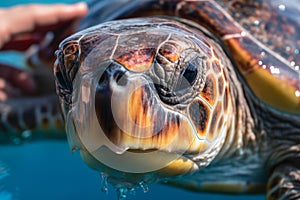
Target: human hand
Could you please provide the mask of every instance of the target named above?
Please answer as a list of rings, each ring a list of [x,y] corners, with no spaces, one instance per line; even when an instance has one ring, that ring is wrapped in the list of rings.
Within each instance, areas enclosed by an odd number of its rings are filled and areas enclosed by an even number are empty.
[[[52,31],[58,34],[62,33],[66,34],[65,28],[67,29],[77,20],[84,16],[88,10],[85,3],[77,3],[79,4],[67,5],[63,4],[43,5],[39,4],[21,5],[5,9],[0,9],[0,19],[6,19],[4,20],[0,20],[0,50],[19,50],[23,51],[33,44],[38,44],[43,41],[45,36],[48,31]],[[33,75],[29,73],[11,66],[0,64],[0,101],[4,101],[10,98],[23,96],[24,95],[31,95],[35,93],[36,88],[36,84],[34,80]],[[58,35],[62,37],[64,35]]]
[[[23,50],[29,47],[31,44],[40,42],[48,31],[52,31],[56,29],[61,27],[66,24],[70,24],[70,22],[82,17],[87,13],[88,9],[85,3],[78,3],[72,5],[60,4],[46,5],[38,4],[20,5],[16,6],[6,9],[0,9],[0,19],[6,19],[0,21],[0,49],[4,50],[6,49]]]

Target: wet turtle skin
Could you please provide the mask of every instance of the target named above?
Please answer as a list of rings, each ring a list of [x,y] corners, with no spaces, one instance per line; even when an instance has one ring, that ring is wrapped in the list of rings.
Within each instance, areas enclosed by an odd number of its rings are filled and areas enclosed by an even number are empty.
[[[90,13],[82,22],[78,30],[84,30],[69,37],[62,42],[57,53],[57,61],[54,72],[69,142],[74,150],[79,149],[82,156],[89,166],[104,174],[108,180],[121,194],[143,183],[163,182],[196,191],[202,191],[236,193],[256,193],[265,192],[268,199],[300,199],[299,176],[300,91],[299,62],[300,35],[299,30],[299,9],[286,6],[285,10],[291,9],[293,15],[287,15],[283,8],[284,4],[277,4],[271,1],[180,1],[173,0],[157,1],[151,0],[137,1],[98,1],[90,2]],[[128,19],[123,21],[104,22],[116,19]]]

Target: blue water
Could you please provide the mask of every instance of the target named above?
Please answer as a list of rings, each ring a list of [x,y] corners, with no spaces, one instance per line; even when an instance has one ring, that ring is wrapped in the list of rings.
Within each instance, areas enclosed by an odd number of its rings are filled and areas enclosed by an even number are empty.
[[[46,141],[30,142],[20,145],[8,145],[0,146],[0,200],[54,200],[52,199],[64,200],[68,199],[79,200],[83,199],[90,200],[105,200],[116,199],[116,194],[113,188],[109,188],[108,194],[101,192],[101,179],[99,174],[86,166],[77,153],[72,154],[66,141],[61,140],[57,141]],[[162,185],[149,185],[150,190],[145,195],[141,189],[136,191],[136,195],[130,195],[128,199],[136,200],[141,199],[149,200],[154,199],[184,199],[188,200],[197,199],[227,200],[231,199],[236,200],[259,200],[265,197],[261,195],[245,195],[241,196],[229,195],[195,193]],[[12,62],[22,68],[22,55],[14,55],[0,54],[0,61]],[[26,0],[15,0],[13,1],[1,1],[0,6],[10,6],[19,3],[38,2]],[[45,0],[40,2],[47,3],[59,1]],[[70,0],[66,0],[63,2],[75,2]]]

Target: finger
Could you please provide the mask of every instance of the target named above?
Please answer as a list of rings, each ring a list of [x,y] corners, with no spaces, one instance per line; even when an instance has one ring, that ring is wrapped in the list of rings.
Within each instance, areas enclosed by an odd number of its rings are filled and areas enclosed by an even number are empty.
[[[48,5],[36,4],[16,6],[9,9],[4,10],[0,10],[0,18],[5,19],[0,21],[0,33],[3,39],[2,44],[8,41],[12,35],[25,32],[30,32],[34,30],[38,26],[49,26],[54,25],[61,22],[71,20],[77,18],[83,17],[87,12],[87,7],[85,3],[78,3],[73,5],[59,4]]]

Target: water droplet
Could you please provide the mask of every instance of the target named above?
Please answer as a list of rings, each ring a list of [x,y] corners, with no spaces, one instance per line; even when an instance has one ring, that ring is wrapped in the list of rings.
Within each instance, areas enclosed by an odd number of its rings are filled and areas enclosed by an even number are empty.
[[[242,31],[241,34],[242,37],[246,36],[246,32],[244,31]]]
[[[267,54],[263,51],[260,53],[261,57],[263,57]]]
[[[80,149],[80,148],[76,146],[72,146],[71,150],[72,152],[73,153]]]
[[[108,183],[107,178],[108,180],[108,175],[104,174],[106,173],[101,173],[101,179],[102,177],[101,186],[101,191],[105,193],[106,194],[108,194]]]
[[[294,52],[294,54],[299,54],[299,49],[295,49]]]
[[[297,70],[297,72],[300,68],[298,65],[296,67],[295,65],[295,70]]]
[[[275,66],[271,66],[270,69],[271,73],[274,74],[280,74],[280,72],[279,68],[273,67]]]
[[[118,188],[117,191],[117,199],[120,200],[125,200],[127,196],[128,189],[126,188]]]
[[[148,192],[149,190],[148,184],[143,181],[142,180],[139,184],[142,189],[144,193]]]
[[[283,4],[281,4],[278,6],[279,10],[284,11],[286,10],[286,6]]]
[[[294,65],[295,67],[295,61],[291,61],[290,65],[293,67]]]
[[[291,47],[289,46],[288,47],[287,45],[286,50],[288,53],[291,49]]]
[[[258,65],[262,66],[261,65],[264,63],[262,61],[258,61]]]
[[[256,26],[258,26],[260,23],[260,21],[258,20],[256,20],[252,23]]]
[[[300,91],[296,90],[298,91],[295,91],[295,95],[296,97],[300,97]]]
[[[262,68],[265,69],[267,68],[266,65],[263,65]]]

